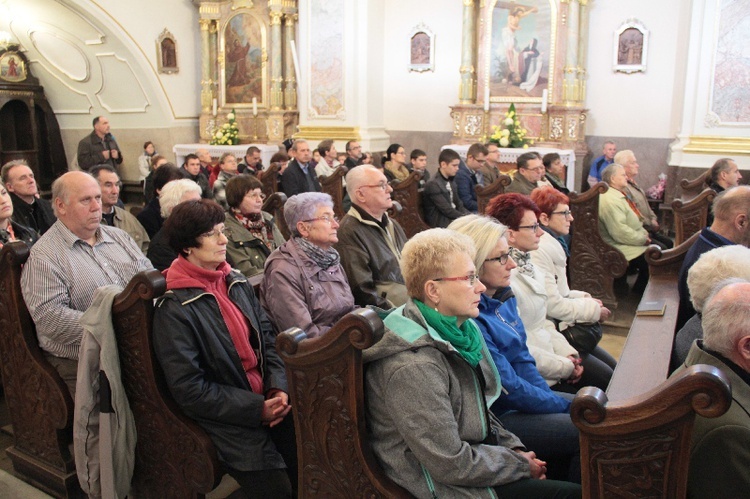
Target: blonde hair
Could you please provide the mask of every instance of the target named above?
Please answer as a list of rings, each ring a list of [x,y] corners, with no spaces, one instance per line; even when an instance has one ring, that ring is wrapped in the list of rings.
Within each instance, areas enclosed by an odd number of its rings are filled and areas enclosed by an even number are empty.
[[[488,256],[494,249],[500,239],[504,237],[507,230],[506,226],[500,223],[495,219],[490,217],[473,214],[458,218],[451,223],[448,228],[470,237],[474,242],[476,249],[476,254],[474,258],[474,263],[478,273],[481,277],[483,264]]]
[[[454,255],[467,255],[473,260],[476,253],[474,244],[470,237],[452,230],[440,228],[434,228],[419,233],[414,236],[403,246],[400,265],[408,293],[411,298],[423,299],[425,282],[440,276],[452,261]]]

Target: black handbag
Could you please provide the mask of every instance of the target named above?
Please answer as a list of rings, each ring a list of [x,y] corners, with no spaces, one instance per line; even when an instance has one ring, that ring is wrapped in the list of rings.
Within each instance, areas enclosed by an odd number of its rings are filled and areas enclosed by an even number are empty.
[[[602,337],[601,323],[595,322],[593,323],[576,323],[560,332],[572,346],[581,354],[590,354],[598,344]]]

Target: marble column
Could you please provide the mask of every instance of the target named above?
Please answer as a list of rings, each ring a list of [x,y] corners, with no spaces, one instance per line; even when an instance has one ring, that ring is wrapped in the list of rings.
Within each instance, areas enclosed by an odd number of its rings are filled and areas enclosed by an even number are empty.
[[[581,103],[585,102],[586,90],[586,77],[587,57],[587,46],[589,26],[588,0],[578,0],[580,5],[579,11],[578,46],[578,75],[580,83],[580,90],[579,95]]]
[[[476,82],[477,38],[476,26],[477,18],[474,0],[463,0],[462,52],[461,53],[460,79],[459,98],[461,104],[473,104],[476,100]]]
[[[203,113],[209,113],[211,109],[213,94],[210,66],[210,55],[209,32],[209,28],[211,21],[207,19],[200,19],[201,49],[201,105]]]
[[[292,41],[295,40],[295,29],[298,18],[298,13],[284,14],[284,49],[285,53],[284,62],[284,78],[285,82],[284,95],[284,106],[286,110],[296,110],[297,106],[297,83],[295,75],[291,44]],[[296,49],[300,50],[298,44]]]
[[[567,104],[579,103],[579,93],[580,88],[578,74],[578,45],[579,35],[578,31],[579,25],[579,8],[578,0],[564,0],[561,5],[565,12],[565,21],[564,28],[566,31],[566,44],[563,89],[563,101]]]
[[[277,10],[271,10],[269,14],[270,16],[270,32],[269,55],[271,81],[270,92],[270,109],[275,110],[281,110],[284,104],[282,68],[283,60],[283,50],[281,29],[282,17],[282,12]]]
[[[213,94],[218,100],[219,94],[218,90],[219,78],[219,65],[218,56],[219,52],[218,41],[218,26],[216,20],[211,20],[209,31],[209,53],[210,57],[209,64],[210,75],[213,90]]]

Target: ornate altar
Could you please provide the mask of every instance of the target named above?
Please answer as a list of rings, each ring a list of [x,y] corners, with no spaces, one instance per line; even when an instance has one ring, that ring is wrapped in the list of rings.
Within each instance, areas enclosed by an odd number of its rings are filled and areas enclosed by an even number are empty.
[[[278,144],[295,132],[299,119],[297,104],[297,87],[292,54],[298,18],[297,0],[193,0],[199,6],[202,58],[200,136],[202,141],[208,141],[216,130],[226,121],[226,115],[234,108],[241,143],[257,142]]]
[[[493,126],[498,125],[511,103],[515,104],[521,123],[537,145],[575,150],[578,155],[586,152],[585,136],[586,108],[584,110],[586,65],[586,42],[588,35],[588,0],[492,0],[486,1],[464,0],[462,59],[460,73],[459,103],[451,107],[453,123],[453,143],[463,144],[481,141],[491,134]]]

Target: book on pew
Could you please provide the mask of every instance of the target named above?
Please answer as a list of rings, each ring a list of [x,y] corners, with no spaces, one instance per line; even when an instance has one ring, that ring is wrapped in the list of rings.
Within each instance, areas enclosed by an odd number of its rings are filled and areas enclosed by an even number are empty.
[[[636,316],[663,316],[665,312],[666,306],[665,300],[657,300],[653,301],[649,301],[641,302],[638,307],[636,311]]]

